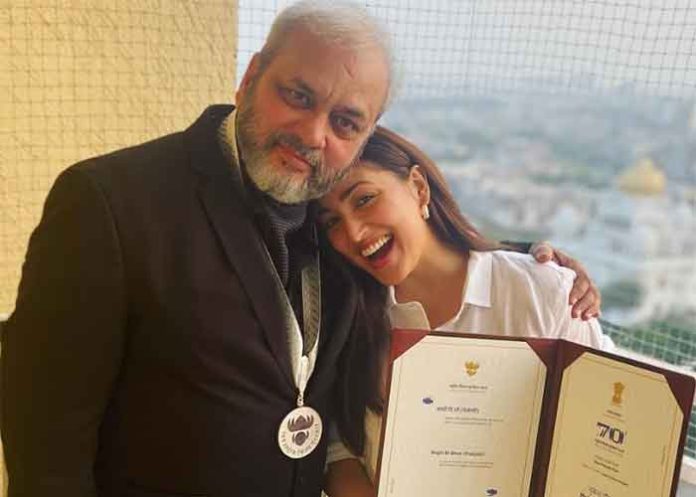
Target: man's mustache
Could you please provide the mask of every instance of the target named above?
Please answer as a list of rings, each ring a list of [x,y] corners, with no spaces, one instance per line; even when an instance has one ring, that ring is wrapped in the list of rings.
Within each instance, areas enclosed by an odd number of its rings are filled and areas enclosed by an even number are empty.
[[[295,153],[309,164],[312,170],[316,172],[323,170],[323,158],[321,153],[306,146],[298,136],[292,134],[275,132],[268,138],[265,149],[269,150],[279,145],[292,149],[294,153]]]

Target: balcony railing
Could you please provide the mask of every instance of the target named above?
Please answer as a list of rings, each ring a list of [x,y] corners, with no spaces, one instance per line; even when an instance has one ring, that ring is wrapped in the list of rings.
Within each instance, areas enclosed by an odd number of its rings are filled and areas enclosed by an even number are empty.
[[[647,327],[628,328],[611,323],[604,320],[600,320],[604,332],[613,338],[620,353],[640,361],[696,377],[696,330],[689,330],[668,325],[652,324]],[[681,480],[691,485],[696,485],[696,404],[692,409],[688,430],[681,475]]]

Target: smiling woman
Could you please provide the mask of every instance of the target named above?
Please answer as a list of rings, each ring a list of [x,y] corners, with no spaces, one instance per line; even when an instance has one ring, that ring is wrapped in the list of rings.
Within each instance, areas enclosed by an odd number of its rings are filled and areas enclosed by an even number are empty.
[[[390,327],[517,336],[562,338],[598,348],[612,348],[611,340],[604,336],[596,320],[573,320],[567,302],[575,274],[553,263],[537,264],[530,255],[496,250],[504,247],[483,237],[460,212],[437,166],[417,147],[385,128],[379,126],[365,146],[358,165],[319,202],[317,213],[329,261],[336,253],[350,264],[362,298],[355,320],[352,346],[340,368],[346,372],[342,379],[343,395],[336,418],[338,431],[346,446],[336,436],[329,452],[328,492],[333,497],[368,497],[376,495],[370,481],[374,479],[381,421],[384,373]]]
[[[379,126],[368,142],[361,156],[360,166],[355,168],[328,194],[319,201],[319,222],[332,246],[353,264],[367,272],[384,285],[397,285],[418,269],[427,271],[421,277],[431,273],[421,263],[431,261],[439,267],[451,265],[456,268],[461,262],[461,252],[469,250],[489,250],[501,248],[500,244],[485,239],[461,213],[441,173],[429,157],[412,144],[385,128]]]
[[[371,162],[367,162],[352,171],[344,181],[328,195],[322,199],[321,204],[324,209],[321,222],[333,247],[342,254],[353,264],[369,273],[384,285],[400,283],[417,265],[421,254],[434,244],[434,235],[419,218],[422,206],[427,205],[429,193],[425,180],[417,165],[411,168],[407,179],[403,180],[392,173],[379,168]]]

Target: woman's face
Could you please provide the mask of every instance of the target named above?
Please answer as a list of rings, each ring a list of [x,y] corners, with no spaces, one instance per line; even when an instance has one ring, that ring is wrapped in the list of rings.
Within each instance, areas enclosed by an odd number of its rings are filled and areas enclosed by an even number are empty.
[[[427,204],[429,197],[427,182],[417,167],[411,168],[408,178],[404,179],[391,172],[369,162],[360,162],[348,175],[320,200],[319,222],[333,247],[353,264],[367,272],[384,285],[398,285],[411,274],[418,264],[428,241],[433,236],[421,213],[421,207]]]

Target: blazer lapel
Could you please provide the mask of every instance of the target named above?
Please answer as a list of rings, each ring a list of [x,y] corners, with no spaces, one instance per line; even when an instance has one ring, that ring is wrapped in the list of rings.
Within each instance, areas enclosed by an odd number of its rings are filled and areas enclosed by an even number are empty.
[[[313,392],[321,391],[328,386],[327,382],[333,375],[327,374],[329,370],[335,368],[339,355],[343,348],[348,337],[353,320],[357,301],[357,296],[352,279],[347,274],[347,269],[339,267],[335,266],[326,271],[322,268],[322,310],[323,316],[330,316],[332,319],[323,318],[322,323],[319,354],[317,363],[309,385]],[[331,275],[327,274],[331,270]]]
[[[199,186],[199,194],[211,224],[219,239],[226,255],[242,282],[264,331],[271,351],[289,383],[294,389],[295,385],[290,363],[287,333],[288,323],[283,304],[284,295],[276,282],[275,270],[267,255],[265,246],[253,222],[251,212],[244,202],[243,186],[223,155],[217,142],[217,130],[223,119],[233,109],[229,106],[216,106],[208,109],[187,132],[192,167],[203,174]]]

